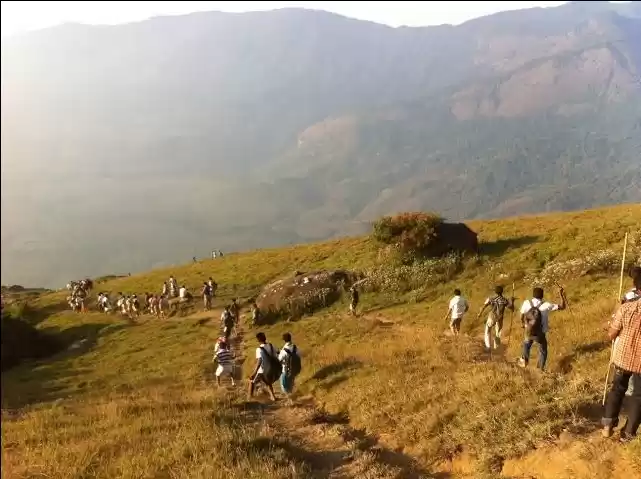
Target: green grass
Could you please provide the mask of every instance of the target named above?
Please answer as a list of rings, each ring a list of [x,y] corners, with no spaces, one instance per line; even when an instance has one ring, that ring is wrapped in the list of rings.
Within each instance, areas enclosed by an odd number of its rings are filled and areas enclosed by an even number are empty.
[[[603,378],[610,351],[602,326],[615,307],[619,276],[611,273],[559,279],[567,288],[571,309],[552,315],[548,374],[516,368],[512,361],[519,355],[521,336],[516,315],[506,354],[490,359],[481,351],[482,322],[473,317],[497,280],[509,286],[514,279],[519,300],[528,296],[532,287],[521,278],[553,261],[572,259],[603,248],[620,249],[626,228],[639,228],[641,204],[593,211],[472,223],[483,244],[481,258],[465,260],[465,268],[450,282],[427,285],[409,293],[363,294],[363,316],[355,320],[347,315],[345,301],[304,319],[262,328],[279,347],[281,333],[289,330],[304,354],[303,371],[298,381],[299,395],[311,396],[330,413],[344,412],[352,426],[375,436],[389,449],[403,451],[429,470],[440,471],[443,463],[463,453],[471,457],[473,477],[496,473],[505,459],[518,457],[557,437],[564,429],[583,435],[595,430]],[[198,324],[204,316],[163,321],[148,319],[132,325],[115,316],[71,314],[58,309],[64,293],[52,293],[30,301],[27,311],[37,327],[58,334],[70,341],[88,338],[82,349],[66,352],[42,362],[29,362],[3,374],[3,477],[223,477],[309,477],[303,464],[276,443],[270,448],[256,446],[274,435],[262,419],[248,415],[238,394],[212,388],[210,358],[219,327],[216,312],[210,324]],[[380,263],[376,247],[366,238],[350,238],[320,244],[251,252],[109,281],[99,286],[100,290],[131,292],[157,291],[170,273],[193,289],[211,275],[221,285],[217,307],[235,296],[248,300],[267,282],[290,272],[326,268],[373,269]],[[457,341],[445,336],[447,301],[454,287],[460,287],[473,306],[463,325],[464,335]],[[245,375],[253,364],[254,329],[245,324]],[[622,450],[621,459],[638,466],[639,440]],[[604,441],[599,450],[613,447]]]

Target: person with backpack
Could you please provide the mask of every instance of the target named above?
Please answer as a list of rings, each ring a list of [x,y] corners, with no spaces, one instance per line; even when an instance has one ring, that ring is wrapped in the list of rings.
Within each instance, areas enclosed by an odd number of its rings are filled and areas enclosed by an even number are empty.
[[[524,367],[528,365],[532,346],[535,341],[539,346],[538,368],[544,370],[546,363],[548,351],[547,334],[549,327],[549,314],[553,311],[560,311],[566,308],[567,303],[563,287],[559,288],[560,304],[554,304],[543,300],[544,294],[543,288],[538,287],[533,288],[533,297],[529,300],[525,300],[520,310],[521,316],[521,320],[525,333],[522,355],[518,362],[519,366]]]
[[[249,378],[250,382],[248,394],[249,398],[253,397],[255,391],[256,385],[261,384],[267,387],[271,400],[275,401],[276,399],[273,388],[273,384],[281,377],[282,371],[282,365],[278,358],[280,353],[271,343],[267,342],[267,338],[263,332],[259,332],[256,336],[260,346],[256,349],[256,364],[253,372]]]
[[[204,307],[205,311],[209,311],[211,308],[211,302],[212,304],[211,297],[211,289],[210,285],[206,282],[203,283],[202,294]]]
[[[231,335],[231,333],[234,326],[234,318],[230,310],[230,306],[225,306],[225,307],[221,315],[221,320],[224,336],[228,340]]]
[[[208,284],[210,288],[212,300],[215,296],[215,295],[217,288],[217,283],[211,278],[213,277],[209,277],[207,284]]]
[[[233,316],[234,321],[238,324],[240,321],[240,307],[237,302],[236,298],[232,298],[232,303],[230,307],[230,311]]]
[[[615,369],[614,379],[606,401],[604,415],[602,419],[603,428],[603,434],[606,438],[612,436],[613,428],[618,425],[619,416],[629,383],[633,384],[630,400],[630,405],[626,424],[620,433],[621,442],[628,442],[634,438],[641,423],[641,300],[637,299],[636,301],[628,301],[619,307],[609,326],[608,334],[610,339],[614,341],[612,359]],[[633,279],[635,288],[641,291],[641,271],[638,271]]]
[[[504,287],[500,285],[495,287],[495,295],[486,299],[484,304],[478,314],[477,319],[480,319],[486,309],[489,307],[490,311],[485,324],[485,331],[484,340],[486,349],[489,350],[492,348],[491,334],[492,328],[495,328],[494,341],[493,347],[496,349],[500,346],[500,341],[503,327],[504,315],[506,309],[514,310],[514,298],[508,299],[503,296]]]
[[[285,343],[279,354],[278,358],[282,365],[282,372],[280,380],[281,388],[283,392],[291,402],[291,395],[293,391],[295,379],[301,370],[301,360],[300,353],[297,347],[293,344],[291,334],[286,332],[282,337]]]
[[[462,295],[460,289],[455,289],[454,294],[449,303],[449,308],[446,317],[450,316],[450,328],[454,336],[459,336],[461,323],[464,315],[469,309],[469,305],[466,299]]]

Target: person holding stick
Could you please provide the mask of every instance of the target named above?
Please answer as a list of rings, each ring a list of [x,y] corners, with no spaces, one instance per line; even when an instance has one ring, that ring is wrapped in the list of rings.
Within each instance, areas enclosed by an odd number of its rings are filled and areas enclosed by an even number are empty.
[[[609,328],[608,335],[610,339],[614,341],[611,362],[614,366],[614,379],[606,401],[604,415],[602,419],[604,437],[610,437],[618,424],[619,416],[624,398],[631,380],[633,387],[630,408],[627,421],[620,433],[621,442],[627,442],[633,439],[637,433],[641,420],[641,300],[627,302],[621,305],[615,314]],[[641,289],[641,274],[637,273],[633,279],[636,290]]]
[[[489,306],[490,310],[485,326],[485,331],[484,340],[486,349],[489,350],[492,348],[492,328],[495,328],[494,341],[493,347],[496,349],[501,345],[501,336],[503,328],[504,314],[506,309],[514,310],[514,297],[508,299],[503,296],[504,287],[500,285],[495,287],[495,295],[487,298],[477,316],[478,321]]]

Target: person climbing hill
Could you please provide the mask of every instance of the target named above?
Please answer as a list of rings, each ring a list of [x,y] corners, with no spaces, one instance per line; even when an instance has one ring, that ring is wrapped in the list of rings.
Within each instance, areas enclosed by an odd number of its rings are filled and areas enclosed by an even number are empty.
[[[622,442],[627,442],[636,436],[641,420],[641,300],[629,300],[620,306],[615,314],[609,327],[608,336],[614,343],[612,362],[615,367],[614,380],[607,398],[602,423],[604,427],[603,433],[604,437],[611,437],[614,428],[618,425],[619,416],[629,383],[633,385],[627,422],[620,434]],[[641,271],[637,271],[633,279],[636,290],[641,290]]]
[[[488,307],[490,308],[489,314],[485,324],[485,331],[484,338],[485,346],[488,351],[491,348],[497,349],[501,343],[501,336],[503,327],[504,315],[506,309],[514,310],[514,298],[508,299],[503,296],[504,287],[499,285],[495,287],[495,295],[487,298],[478,314],[477,319],[480,319],[483,314]],[[491,335],[492,328],[495,328],[494,340],[492,345]]]
[[[462,295],[460,289],[455,289],[453,298],[449,302],[449,308],[446,317],[450,317],[450,328],[453,336],[459,336],[461,323],[464,315],[469,309],[469,305],[466,299]]]
[[[230,338],[234,325],[234,319],[233,315],[230,310],[230,306],[225,306],[225,307],[221,315],[221,325],[223,330],[223,334],[226,339]]]
[[[249,389],[248,394],[249,398],[253,397],[257,385],[261,384],[267,387],[271,400],[276,402],[276,399],[273,388],[273,383],[277,381],[280,377],[282,372],[282,366],[278,358],[279,352],[271,343],[267,342],[267,338],[263,332],[259,332],[256,336],[259,346],[256,350],[256,364],[254,369],[249,378]]]
[[[230,377],[232,386],[235,386],[234,373],[233,355],[228,346],[228,342],[225,341],[217,343],[217,349],[215,352],[215,358],[214,358],[218,365],[216,372],[216,381],[219,388],[221,384],[221,377],[226,376]]]
[[[301,359],[300,352],[296,345],[292,341],[292,337],[290,333],[284,333],[282,337],[285,343],[278,356],[278,358],[282,365],[282,372],[280,380],[282,392],[288,397],[290,402],[294,387],[295,379],[301,371]]]
[[[521,316],[521,322],[525,332],[522,355],[518,363],[522,367],[526,367],[529,362],[531,347],[535,341],[539,346],[539,351],[538,368],[544,371],[548,353],[547,333],[549,329],[549,312],[565,310],[567,303],[563,287],[558,289],[561,300],[561,304],[554,304],[543,300],[544,294],[543,288],[537,287],[533,288],[533,297],[529,300],[525,300],[520,310]]]

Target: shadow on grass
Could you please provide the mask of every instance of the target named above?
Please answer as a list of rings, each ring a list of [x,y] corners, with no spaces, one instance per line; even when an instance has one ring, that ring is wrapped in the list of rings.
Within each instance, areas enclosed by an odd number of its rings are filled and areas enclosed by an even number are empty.
[[[574,349],[572,353],[562,357],[559,362],[558,370],[563,374],[569,374],[572,370],[572,364],[576,361],[577,357],[583,354],[596,353],[600,352],[610,347],[611,342],[604,340],[578,346]]]
[[[78,392],[82,392],[88,383],[81,383],[75,384],[75,389],[69,385],[68,380],[84,374],[83,370],[70,365],[68,360],[86,353],[96,344],[97,339],[117,332],[133,325],[129,323],[116,324],[112,323],[87,323],[64,329],[53,327],[42,328],[41,331],[58,339],[64,346],[63,350],[47,358],[35,360],[26,360],[19,365],[2,373],[2,383],[1,394],[2,408],[13,409],[39,403],[52,401],[70,396]]]
[[[313,375],[311,379],[318,380],[323,380],[328,378],[328,377],[346,370],[352,370],[361,367],[363,363],[353,358],[349,358],[343,361],[325,366],[320,369]]]
[[[529,245],[535,243],[539,240],[539,236],[526,236],[502,239],[491,242],[481,242],[479,246],[479,254],[491,256],[500,256],[511,249]]]

